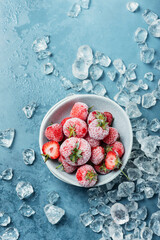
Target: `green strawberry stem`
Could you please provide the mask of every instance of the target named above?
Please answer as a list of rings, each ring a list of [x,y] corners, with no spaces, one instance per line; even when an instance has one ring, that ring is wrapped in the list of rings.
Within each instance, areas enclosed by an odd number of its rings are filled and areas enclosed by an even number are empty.
[[[58,169],[61,167],[62,167],[61,170],[62,172],[63,168],[63,164],[62,163],[60,164],[55,168]]]
[[[130,181],[129,176],[128,178],[127,174],[125,174],[123,170],[119,169],[124,176]]]
[[[44,163],[45,162],[46,164],[46,161],[50,158],[49,155],[45,154],[40,154],[45,157]]]
[[[92,106],[88,108],[88,112],[92,112],[91,111],[94,106]]]

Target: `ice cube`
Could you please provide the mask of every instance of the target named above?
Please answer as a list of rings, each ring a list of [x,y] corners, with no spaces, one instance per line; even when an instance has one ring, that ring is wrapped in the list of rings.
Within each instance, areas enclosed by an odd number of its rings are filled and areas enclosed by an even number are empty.
[[[10,216],[7,216],[9,215],[3,212],[0,212],[0,226],[4,226],[2,227],[9,225],[11,221],[11,220]]]
[[[32,206],[30,206],[25,203],[24,203],[20,206],[19,210],[22,215],[26,217],[30,217],[35,214],[35,211],[30,207]]]
[[[139,88],[139,86],[131,82],[127,82],[125,85],[125,87],[128,91],[132,93],[133,92],[137,91]]]
[[[119,203],[114,203],[116,204],[112,205],[111,210],[111,215],[115,223],[120,225],[125,223],[129,221],[129,217],[128,212],[126,208],[123,204]]]
[[[37,56],[38,60],[42,60],[47,58],[53,54],[49,51],[47,50],[43,50],[45,51],[41,51],[37,53]]]
[[[111,223],[108,229],[109,229],[109,233],[113,240],[123,240],[123,234],[122,227],[119,225],[113,222],[111,222]]]
[[[127,69],[125,73],[126,76],[129,82],[130,81],[135,80],[137,78],[136,75],[135,71],[132,69]]]
[[[133,118],[137,118],[141,116],[142,114],[139,109],[137,105],[137,104],[130,102],[126,107],[126,112],[130,119],[131,118],[132,119]]]
[[[93,65],[91,66],[89,72],[90,70],[90,75],[93,80],[99,80],[101,77],[103,73],[103,70],[99,67],[97,65]]]
[[[128,2],[126,6],[128,11],[133,12],[134,12],[139,8],[139,4],[136,2]]]
[[[58,223],[65,214],[65,211],[61,208],[58,207],[51,204],[47,204],[44,208],[44,211],[47,218],[50,223],[53,224],[53,225]]]
[[[43,68],[44,74],[48,75],[53,73],[54,67],[51,63],[47,63],[43,65],[44,70]]]
[[[144,78],[150,81],[153,81],[154,76],[152,72],[147,72],[149,73],[145,73]]]
[[[131,214],[131,218],[137,220],[145,220],[147,216],[147,208],[144,206],[140,208],[135,211],[134,210]]]
[[[139,169],[135,168],[129,168],[127,171],[128,177],[131,181],[135,181],[139,179],[140,177],[141,179],[142,173]]]
[[[140,156],[134,159],[134,161],[135,167],[136,165],[139,169],[140,170],[149,174],[155,174],[155,172],[154,168],[151,164],[150,160],[144,156]],[[143,139],[142,140],[143,142]]]
[[[160,60],[157,60],[154,65],[154,68],[160,71]]]
[[[126,70],[126,67],[121,59],[117,59],[113,61],[113,64],[116,69],[120,74],[124,74]]]
[[[106,93],[107,92],[104,86],[105,85],[100,84],[102,83],[98,83],[94,86],[93,91],[93,93],[100,96],[104,96]]]
[[[96,207],[90,207],[89,209],[89,213],[94,216],[99,214],[99,213]]]
[[[138,47],[141,49],[149,48],[148,47],[148,46],[146,42],[144,43],[138,43]]]
[[[35,151],[32,149],[28,149],[24,150],[22,154],[23,156],[24,163],[27,165],[32,165],[35,160]]]
[[[126,107],[129,103],[129,96],[123,89],[122,91],[117,93],[114,97],[114,100],[120,104],[121,106],[125,106]]]
[[[128,69],[133,70],[135,70],[137,68],[137,64],[133,63],[131,63],[128,65]]]
[[[144,47],[146,48],[141,49],[140,53],[140,57],[141,61],[147,64],[151,63],[152,62],[154,58],[155,50],[152,48]]]
[[[132,193],[133,193],[135,189],[135,185],[134,182],[123,182],[118,186],[118,190],[117,195],[120,197],[127,197]]]
[[[84,213],[80,215],[80,222],[82,222],[82,223],[86,228],[88,226],[93,222],[94,218],[89,212],[85,213]]]
[[[153,232],[149,227],[146,227],[142,229],[141,232],[141,238],[144,240],[152,240]]]
[[[75,2],[69,11],[67,15],[70,17],[74,18],[78,16],[80,14],[81,10],[81,6],[78,4],[76,3]]]
[[[34,191],[32,185],[28,182],[21,181],[19,182],[18,183],[16,187],[16,190],[17,194],[20,199],[24,199],[27,198],[31,196],[31,193],[32,195]]]
[[[150,187],[145,187],[144,191],[145,193],[146,198],[152,198],[154,195],[155,194],[153,189]]]
[[[13,227],[8,227],[10,228],[7,228],[3,234],[1,236],[1,240],[17,240],[19,237],[19,233],[17,229]]]
[[[145,152],[145,154],[150,153],[154,153],[156,150],[158,144],[160,140],[160,138],[157,136],[158,137],[154,136],[147,136],[149,137],[145,137],[141,143],[141,150]]]
[[[117,190],[115,189],[116,190],[108,191],[107,193],[107,197],[110,202],[115,203],[116,201],[121,199],[117,194]]]
[[[93,86],[91,80],[84,80],[83,83],[83,85],[82,85],[85,91],[88,92],[92,91],[93,90]]]
[[[59,75],[59,71],[56,69],[54,69],[53,74],[54,76],[58,77]]]
[[[82,90],[83,86],[82,84],[84,83],[79,82],[81,83],[73,84],[72,89],[75,91],[80,92]]]
[[[142,98],[142,107],[147,108],[149,108],[155,105],[156,103],[156,99],[153,95],[152,93],[147,93],[143,95]]]
[[[125,206],[128,212],[130,212],[134,211],[138,209],[138,203],[136,202],[130,202],[125,205]]]
[[[108,216],[110,213],[110,207],[105,204],[102,202],[97,205],[97,209],[100,215],[104,216]]]
[[[136,220],[132,219],[131,219],[126,223],[125,224],[125,230],[127,231],[131,231],[135,229],[136,227]]]
[[[15,134],[15,130],[13,129],[7,129],[3,131],[0,131],[0,145],[4,147],[8,147],[7,148],[11,147],[12,144],[14,139]]]
[[[146,118],[142,118],[136,122],[136,130],[144,130],[147,128],[148,120]]]
[[[152,10],[146,9],[142,15],[144,20],[148,25],[153,24],[151,23],[158,19],[158,15],[151,11]]]
[[[88,9],[90,4],[90,0],[80,0],[80,4],[82,8],[87,9]]]
[[[103,227],[104,220],[103,217],[98,217],[97,219],[93,220],[91,224],[90,223],[90,227],[92,230],[93,231],[97,233],[101,232]]]
[[[140,130],[142,131],[137,131],[136,133],[136,137],[137,141],[141,144],[144,138],[145,138],[149,135],[148,134],[147,130]]]
[[[60,197],[58,193],[54,191],[53,191],[49,193],[48,196],[48,201],[50,204],[54,204],[58,201]]]
[[[91,48],[87,45],[83,45],[79,47],[77,53],[77,60],[81,60],[80,59],[84,60],[85,63],[88,68],[92,65],[90,64],[93,64],[93,53]]]
[[[49,44],[48,40],[49,42],[49,37],[47,36],[45,37],[39,38],[34,41],[32,45],[32,47],[33,51],[37,53],[41,51],[46,50],[48,46],[47,45],[48,42]]]
[[[1,179],[6,180],[7,181],[12,179],[13,177],[13,169],[11,168],[9,168],[5,170],[1,173]]]
[[[118,91],[122,91],[125,86],[127,81],[126,77],[122,76],[120,76],[117,81],[116,83],[116,87],[120,90]]]
[[[29,104],[24,107],[22,108],[24,109],[22,109],[28,119],[32,117],[37,107],[37,104],[34,102],[33,102]]]
[[[160,123],[158,119],[156,118],[152,120],[149,125],[149,129],[154,132],[157,132],[160,128]]]
[[[108,71],[107,74],[111,81],[114,81],[116,77],[116,73],[117,75],[116,71]]]
[[[158,212],[154,212],[151,216],[149,223],[149,226],[155,235],[156,234],[158,236],[160,236],[160,211],[156,211]]]
[[[87,190],[87,192],[89,197],[92,197],[99,196],[99,193],[101,193],[101,189],[97,187],[94,187]]]
[[[141,78],[138,82],[139,87],[144,90],[147,90],[148,89],[148,85],[146,83],[145,84]]]
[[[60,80],[61,82],[63,87],[67,90],[71,88],[73,88],[73,83],[68,79],[62,76],[61,75]]]
[[[111,63],[111,59],[107,56],[107,57],[102,53],[98,51],[96,51],[95,56],[96,60],[95,58],[95,63],[98,64],[99,64],[104,67],[109,67]]]
[[[160,35],[160,19],[156,19],[158,20],[153,21],[149,27],[148,28],[149,32],[155,37],[158,37],[159,39]]]
[[[133,193],[128,197],[128,201],[132,201],[130,202],[136,201],[140,201],[144,199],[144,195],[141,193]]]
[[[88,66],[83,58],[80,58],[76,60],[75,61],[72,66],[72,72],[75,77],[81,80],[83,80],[87,78],[88,76]]]
[[[97,196],[89,198],[88,197],[88,201],[90,205],[96,207],[100,201],[100,198]]]
[[[147,39],[148,33],[146,29],[138,27],[135,33],[135,37],[134,35],[135,39],[135,41],[138,43],[145,43],[146,39]]]
[[[136,223],[138,228],[142,230],[145,226],[146,228],[146,222],[141,220],[137,220]]]

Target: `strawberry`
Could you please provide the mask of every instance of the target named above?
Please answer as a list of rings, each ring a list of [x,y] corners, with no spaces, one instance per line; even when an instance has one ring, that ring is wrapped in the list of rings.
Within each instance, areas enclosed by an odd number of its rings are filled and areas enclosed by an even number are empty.
[[[78,168],[78,169],[76,173],[76,177],[80,185],[86,187],[91,187],[95,185],[97,181],[97,174],[93,167],[90,165],[86,164],[82,166]]]
[[[117,154],[115,154],[117,153],[113,151],[109,151],[106,156],[105,161],[106,168],[109,170],[114,170],[119,168],[122,164],[122,163],[119,158]]]
[[[105,112],[102,114],[104,114],[107,120],[109,126],[111,126],[114,119],[113,118],[112,114],[109,112]]]
[[[103,113],[96,110],[94,111],[92,111],[89,115],[87,121],[89,125],[93,120],[97,119],[100,120],[105,120],[103,121],[107,122],[107,120],[104,114]]]
[[[67,117],[63,119],[61,123],[62,127],[68,119],[71,119],[71,117]]]
[[[85,140],[90,144],[91,148],[94,147],[96,147],[100,145],[100,140],[97,140],[90,137],[88,133],[85,137]]]
[[[109,145],[114,143],[119,137],[119,133],[118,133],[117,129],[113,128],[114,127],[109,127],[109,135],[108,133],[107,137],[106,137],[102,140],[107,144]]]
[[[42,150],[43,154],[42,154],[45,158],[45,163],[49,158],[52,159],[57,159],[59,157],[60,153],[60,147],[58,142],[54,141],[48,141],[50,142],[46,142],[42,147]]]
[[[72,108],[70,115],[70,117],[75,118],[79,118],[85,121],[87,119],[88,113],[88,107],[85,103],[79,102],[77,102],[77,104],[76,102]]]
[[[109,127],[107,123],[103,120],[100,120],[96,119],[92,121],[89,125],[88,132],[89,132],[89,136],[94,139],[99,140],[103,140],[109,133]]]
[[[61,124],[56,123],[54,124],[53,124],[47,127],[45,131],[45,135],[48,140],[53,141],[60,142],[62,141],[64,136],[63,133],[63,129]]]
[[[66,139],[62,144],[60,148],[60,152],[63,157],[64,157],[66,162],[70,165],[75,166],[79,166],[84,164],[90,159],[91,155],[91,148],[89,144],[85,139],[81,138],[71,137],[73,138]]]
[[[111,145],[112,149],[112,150],[116,152],[120,158],[123,156],[125,149],[124,151],[124,147],[122,143],[118,141],[117,141]]]
[[[104,156],[105,152],[104,148],[103,148],[100,146],[97,147],[95,147],[91,149],[91,159],[90,159],[92,163],[94,163],[96,165],[100,164],[104,158],[105,154]]]
[[[61,164],[57,167],[55,168],[58,169],[61,167],[61,170],[63,170],[67,173],[71,173],[75,171],[77,168],[77,167],[69,165],[65,160],[66,159],[62,157],[64,156],[60,156],[58,160]]]
[[[85,136],[87,132],[87,126],[86,122],[78,118],[70,118],[72,119],[68,119],[63,126],[63,131],[65,135],[65,136],[70,137],[77,137],[81,138]]]
[[[95,170],[99,173],[103,175],[107,174],[111,171],[107,169],[104,161],[102,162],[98,165],[94,165]]]

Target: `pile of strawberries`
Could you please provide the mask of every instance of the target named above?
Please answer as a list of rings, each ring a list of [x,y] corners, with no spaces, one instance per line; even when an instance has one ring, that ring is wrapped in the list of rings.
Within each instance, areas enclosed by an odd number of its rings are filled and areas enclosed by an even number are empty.
[[[42,148],[43,155],[45,158],[45,162],[48,159],[57,159],[61,163],[60,165],[66,173],[72,173],[76,170],[76,177],[80,185],[87,187],[91,187],[95,185],[98,179],[98,174],[108,174],[110,171],[119,169],[121,167],[122,163],[121,159],[124,153],[124,149],[123,144],[119,141],[117,141],[120,137],[117,129],[112,127],[113,117],[110,112],[91,111],[85,103],[76,102],[70,112],[70,117],[65,118],[60,124],[56,123],[51,125],[47,127],[45,131],[45,135],[49,142],[45,143]]]

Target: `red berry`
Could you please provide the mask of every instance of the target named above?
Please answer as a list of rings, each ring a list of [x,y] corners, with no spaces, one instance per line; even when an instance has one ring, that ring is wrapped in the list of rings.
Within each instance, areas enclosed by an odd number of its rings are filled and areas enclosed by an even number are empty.
[[[102,120],[98,120],[96,119],[92,121],[89,125],[88,132],[89,132],[89,136],[94,139],[99,140],[103,140],[109,133],[109,127],[107,123]]]
[[[122,143],[118,141],[117,141],[111,145],[112,149],[112,150],[116,152],[120,158],[123,156],[124,152],[125,152],[124,147]]]
[[[113,121],[113,117],[111,113],[109,112],[104,112],[103,114],[105,115],[109,126],[111,126]]]
[[[98,165],[94,165],[95,170],[99,173],[103,175],[107,174],[111,171],[107,169],[105,165],[105,162],[104,161]]]
[[[64,125],[67,120],[71,118],[72,117],[67,117],[63,119],[61,123],[62,127]]]
[[[89,124],[96,119],[101,120],[105,120],[103,121],[107,122],[107,120],[104,114],[103,113],[96,110],[94,111],[92,111],[89,115],[87,120],[88,124]]]
[[[97,140],[90,137],[88,133],[85,137],[85,140],[90,144],[91,148],[94,147],[96,147],[100,145],[100,140]]]
[[[73,137],[72,138],[66,139],[62,144],[60,148],[60,152],[61,154],[65,159],[67,163],[73,166],[79,166],[84,164],[90,159],[91,155],[91,148],[88,142],[85,139]]]
[[[105,160],[105,164],[107,169],[110,170],[118,169],[121,165],[121,162],[117,154],[115,154],[117,153],[113,151],[109,151],[106,156]]]
[[[87,132],[87,126],[86,122],[78,118],[70,118],[72,119],[68,119],[65,123],[63,127],[63,131],[65,135],[65,136],[70,137],[77,137],[81,138],[85,136]]]
[[[50,141],[46,143],[42,146],[42,150],[43,154],[41,155],[45,156],[45,163],[49,158],[52,159],[57,159],[59,157],[60,153],[60,147],[58,142],[54,141]]]
[[[84,186],[85,187],[91,187],[95,185],[97,181],[97,174],[93,167],[90,165],[86,164],[78,168],[77,172],[76,173],[76,177],[80,185]]]
[[[90,159],[92,163],[94,163],[96,165],[100,164],[104,158],[105,154],[104,156],[105,152],[104,148],[103,148],[100,146],[97,147],[95,147],[91,149],[91,159]]]
[[[114,143],[119,137],[119,133],[118,133],[117,129],[113,128],[114,127],[109,127],[109,132],[108,136],[103,139],[103,140],[106,144],[110,144],[109,145]]]
[[[85,121],[87,119],[88,113],[88,107],[85,103],[79,102],[77,102],[77,104],[76,102],[72,108],[70,115],[72,118],[79,118]]]
[[[61,124],[55,123],[56,124],[52,124],[52,125],[47,127],[45,131],[45,135],[48,140],[53,141],[60,142],[62,141],[64,136],[63,133],[63,129]]]

